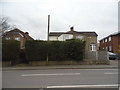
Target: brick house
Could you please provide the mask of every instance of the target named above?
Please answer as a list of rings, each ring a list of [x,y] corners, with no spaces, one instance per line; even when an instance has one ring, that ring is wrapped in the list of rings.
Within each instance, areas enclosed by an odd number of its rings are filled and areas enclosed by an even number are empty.
[[[86,53],[88,51],[96,51],[97,49],[97,38],[98,34],[97,36],[96,32],[79,32],[74,30],[74,26],[73,28],[72,26],[68,32],[50,32],[49,35],[49,40],[52,41],[64,41],[68,39],[76,38],[77,39],[84,40],[86,42],[85,49]]]
[[[4,33],[2,38],[6,40],[15,40],[20,41],[20,49],[24,49],[25,48],[25,44],[26,40],[34,40],[31,36],[30,37],[28,32],[24,32],[16,28],[17,29],[14,29],[10,31]]]
[[[115,53],[118,53],[119,48],[120,44],[120,32],[116,33],[115,33],[108,36],[100,40],[100,50],[103,50]]]

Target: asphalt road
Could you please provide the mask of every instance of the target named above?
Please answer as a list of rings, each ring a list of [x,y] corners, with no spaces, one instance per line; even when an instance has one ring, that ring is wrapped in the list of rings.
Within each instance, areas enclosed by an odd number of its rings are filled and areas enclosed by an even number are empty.
[[[2,87],[5,88],[63,88],[70,87],[68,88],[75,87],[117,87],[118,85],[118,70],[116,69],[55,69],[51,70],[51,69],[49,70],[19,70],[7,71],[3,71],[2,82]]]

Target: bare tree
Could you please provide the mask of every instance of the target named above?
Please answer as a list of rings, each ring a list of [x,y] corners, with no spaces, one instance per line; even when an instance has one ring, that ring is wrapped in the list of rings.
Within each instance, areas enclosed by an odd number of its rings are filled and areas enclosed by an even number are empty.
[[[0,36],[4,35],[2,34],[4,33],[10,29],[10,25],[8,23],[8,18],[4,17],[2,18],[0,18]]]

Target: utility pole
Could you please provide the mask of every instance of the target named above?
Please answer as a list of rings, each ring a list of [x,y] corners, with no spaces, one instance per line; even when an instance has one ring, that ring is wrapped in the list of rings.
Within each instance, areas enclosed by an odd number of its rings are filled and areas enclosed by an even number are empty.
[[[50,24],[50,15],[48,15],[48,29],[47,38],[47,42],[49,42],[49,36]],[[46,65],[48,65],[49,60],[48,56],[48,52],[47,52]]]
[[[49,36],[50,24],[50,15],[48,15],[48,32],[47,41],[49,41]]]

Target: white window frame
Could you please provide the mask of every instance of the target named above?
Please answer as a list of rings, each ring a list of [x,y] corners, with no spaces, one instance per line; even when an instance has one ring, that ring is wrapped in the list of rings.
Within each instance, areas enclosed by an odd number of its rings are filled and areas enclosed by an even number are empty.
[[[75,37],[78,39],[83,40],[84,37],[80,35]]]
[[[90,44],[90,51],[96,51],[96,44]]]
[[[68,40],[66,39],[70,39],[69,36],[70,35],[63,35],[63,41]]]
[[[4,39],[9,40],[10,40],[10,37],[7,37]]]
[[[112,51],[112,46],[109,46],[109,51]]]
[[[108,47],[106,47],[106,52],[108,49]]]
[[[109,38],[109,41],[111,41],[111,35]]]
[[[104,44],[104,39],[103,42]]]
[[[15,37],[15,40],[20,41],[20,37]]]
[[[107,42],[108,41],[106,37],[105,42]]]

